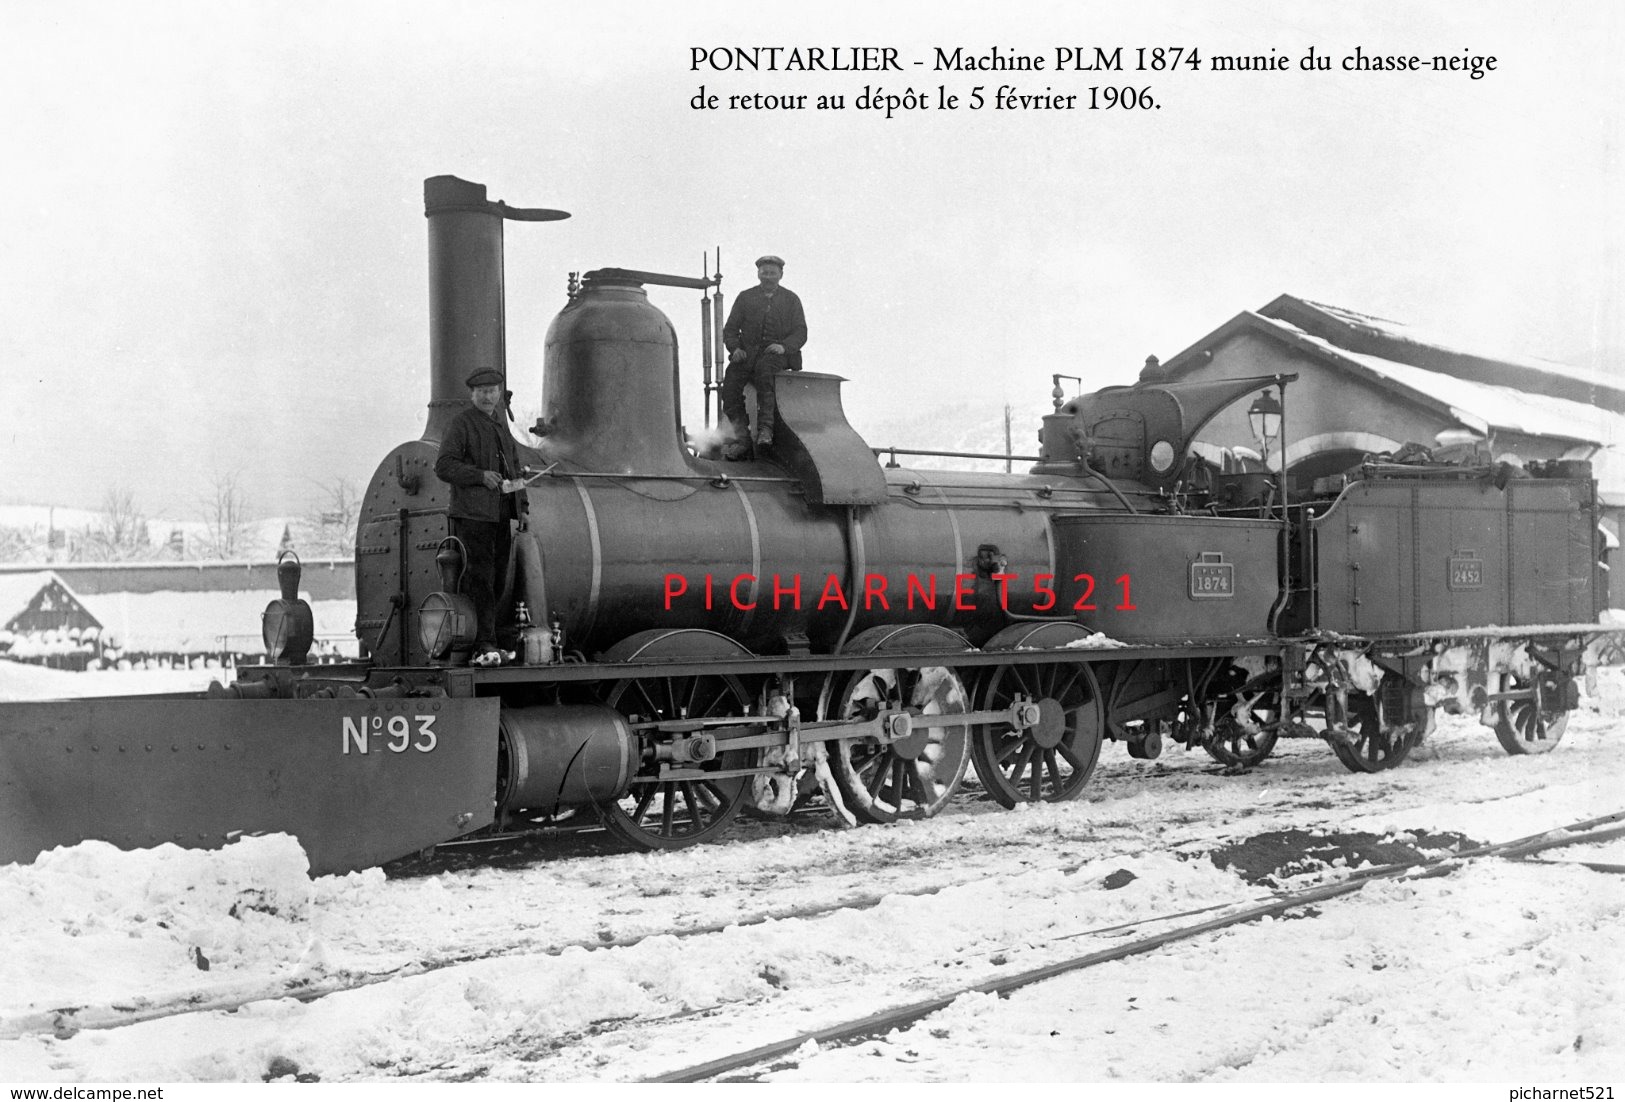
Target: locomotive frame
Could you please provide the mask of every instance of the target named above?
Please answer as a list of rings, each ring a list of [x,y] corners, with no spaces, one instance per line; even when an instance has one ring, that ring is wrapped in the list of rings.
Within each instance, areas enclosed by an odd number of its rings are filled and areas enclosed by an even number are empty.
[[[1510,755],[1545,752],[1560,740],[1606,595],[1595,486],[1582,464],[1531,469],[1372,463],[1302,499],[1283,500],[1270,472],[1217,473],[1191,453],[1198,432],[1220,409],[1288,376],[1108,388],[1061,405],[1043,421],[1040,460],[1023,476],[883,468],[841,411],[838,376],[806,372],[780,375],[774,444],[741,464],[708,459],[682,438],[675,330],[641,290],[654,282],[702,290],[702,363],[720,367],[720,281],[608,268],[577,278],[549,337],[538,445],[519,449],[529,465],[532,531],[518,533],[508,600],[524,599],[553,634],[527,664],[471,669],[446,533],[447,491],[431,475],[441,429],[464,402],[459,380],[475,366],[505,370],[502,223],[567,217],[490,201],[479,184],[438,176],[424,183],[430,243],[431,393],[425,436],[393,449],[370,482],[357,539],[357,629],[367,660],[341,666],[305,664],[309,627],[292,562],[264,622],[269,661],[200,696],[14,706],[0,717],[0,860],[26,860],[48,846],[97,836],[128,845],[220,845],[242,831],[287,830],[301,837],[316,873],[362,867],[480,831],[499,833],[597,818],[628,844],[657,851],[714,839],[745,806],[780,815],[815,791],[848,823],[934,815],[950,801],[972,764],[986,793],[1003,805],[1077,798],[1109,741],[1144,759],[1174,741],[1238,770],[1259,765],[1283,736],[1323,738],[1350,771],[1392,768],[1429,732],[1437,709],[1478,712]],[[840,582],[834,608],[761,608],[761,583],[781,565]],[[732,577],[728,607],[658,607],[657,577]],[[948,604],[913,605],[917,573]]]

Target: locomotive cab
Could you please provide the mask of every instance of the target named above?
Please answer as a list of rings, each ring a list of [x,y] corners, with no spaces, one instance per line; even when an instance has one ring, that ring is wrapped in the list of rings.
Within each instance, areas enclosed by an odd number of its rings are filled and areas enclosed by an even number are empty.
[[[1264,473],[1220,473],[1195,449],[1197,435],[1220,411],[1266,385],[1283,386],[1295,376],[1269,376],[1196,383],[1146,383],[1105,389],[1073,399],[1044,420],[1042,457],[1034,472],[1090,477],[1118,493],[1122,509],[1055,518],[1056,539],[1071,605],[1090,626],[1124,642],[1174,642],[1259,640],[1270,636],[1283,601],[1279,561],[1287,523],[1278,504],[1274,477]]]

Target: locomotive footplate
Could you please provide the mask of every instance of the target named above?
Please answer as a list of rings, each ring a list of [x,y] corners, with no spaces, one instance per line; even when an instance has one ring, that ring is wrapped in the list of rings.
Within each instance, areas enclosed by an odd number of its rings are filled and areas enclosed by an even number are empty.
[[[1283,643],[1260,640],[1193,640],[1182,644],[1085,648],[1028,648],[1006,651],[966,650],[962,652],[926,651],[887,651],[881,659],[871,654],[834,654],[719,657],[623,662],[571,663],[547,666],[509,666],[446,671],[466,680],[472,690],[520,684],[607,682],[622,678],[724,674],[737,675],[847,672],[877,667],[908,668],[947,666],[960,670],[1008,665],[1127,663],[1137,661],[1213,657],[1216,646],[1230,656],[1280,656]],[[448,682],[446,689],[452,695],[460,695],[459,687]],[[384,676],[397,672],[385,667],[374,674]],[[406,670],[401,673],[421,675],[422,670]]]

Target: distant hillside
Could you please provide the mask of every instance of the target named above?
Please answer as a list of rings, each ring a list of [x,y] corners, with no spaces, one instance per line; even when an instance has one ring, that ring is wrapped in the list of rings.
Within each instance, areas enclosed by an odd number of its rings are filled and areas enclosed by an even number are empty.
[[[1006,454],[1003,404],[966,400],[898,411],[847,411],[854,427],[872,447],[895,447],[911,449]],[[1013,406],[1011,414],[1011,453],[1019,455],[1036,456],[1039,447],[1037,438],[1042,416],[1052,410],[1029,405]],[[1003,471],[1004,463],[995,461],[899,456],[899,465],[929,469],[958,469]],[[1013,469],[1023,471],[1029,464],[1017,461]]]
[[[109,515],[97,511],[46,505],[0,505],[0,562],[181,561],[274,561],[287,534],[294,549],[304,557],[325,557],[352,553],[353,532],[337,533],[303,517],[280,517],[245,521],[237,535],[235,552],[225,557],[214,552],[215,539],[205,521],[134,516],[118,533]]]

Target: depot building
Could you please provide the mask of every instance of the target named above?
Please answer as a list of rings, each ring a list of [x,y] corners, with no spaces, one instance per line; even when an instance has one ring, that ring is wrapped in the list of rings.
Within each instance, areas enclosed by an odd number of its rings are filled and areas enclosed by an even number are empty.
[[[1283,294],[1256,311],[1241,312],[1165,362],[1147,361],[1143,381],[1206,381],[1277,374],[1299,377],[1284,388],[1267,388],[1250,405],[1255,409],[1277,403],[1284,408],[1285,465],[1293,489],[1309,490],[1316,479],[1345,473],[1368,456],[1397,452],[1407,444],[1420,444],[1442,461],[1518,459],[1522,461],[1565,459],[1590,461],[1611,534],[1617,538],[1625,506],[1625,382],[1597,372],[1549,361],[1466,351],[1463,345],[1399,323]],[[1269,470],[1281,470],[1281,440],[1261,440],[1255,433],[1247,402],[1224,409],[1203,429],[1198,449],[1222,465],[1267,463]]]

